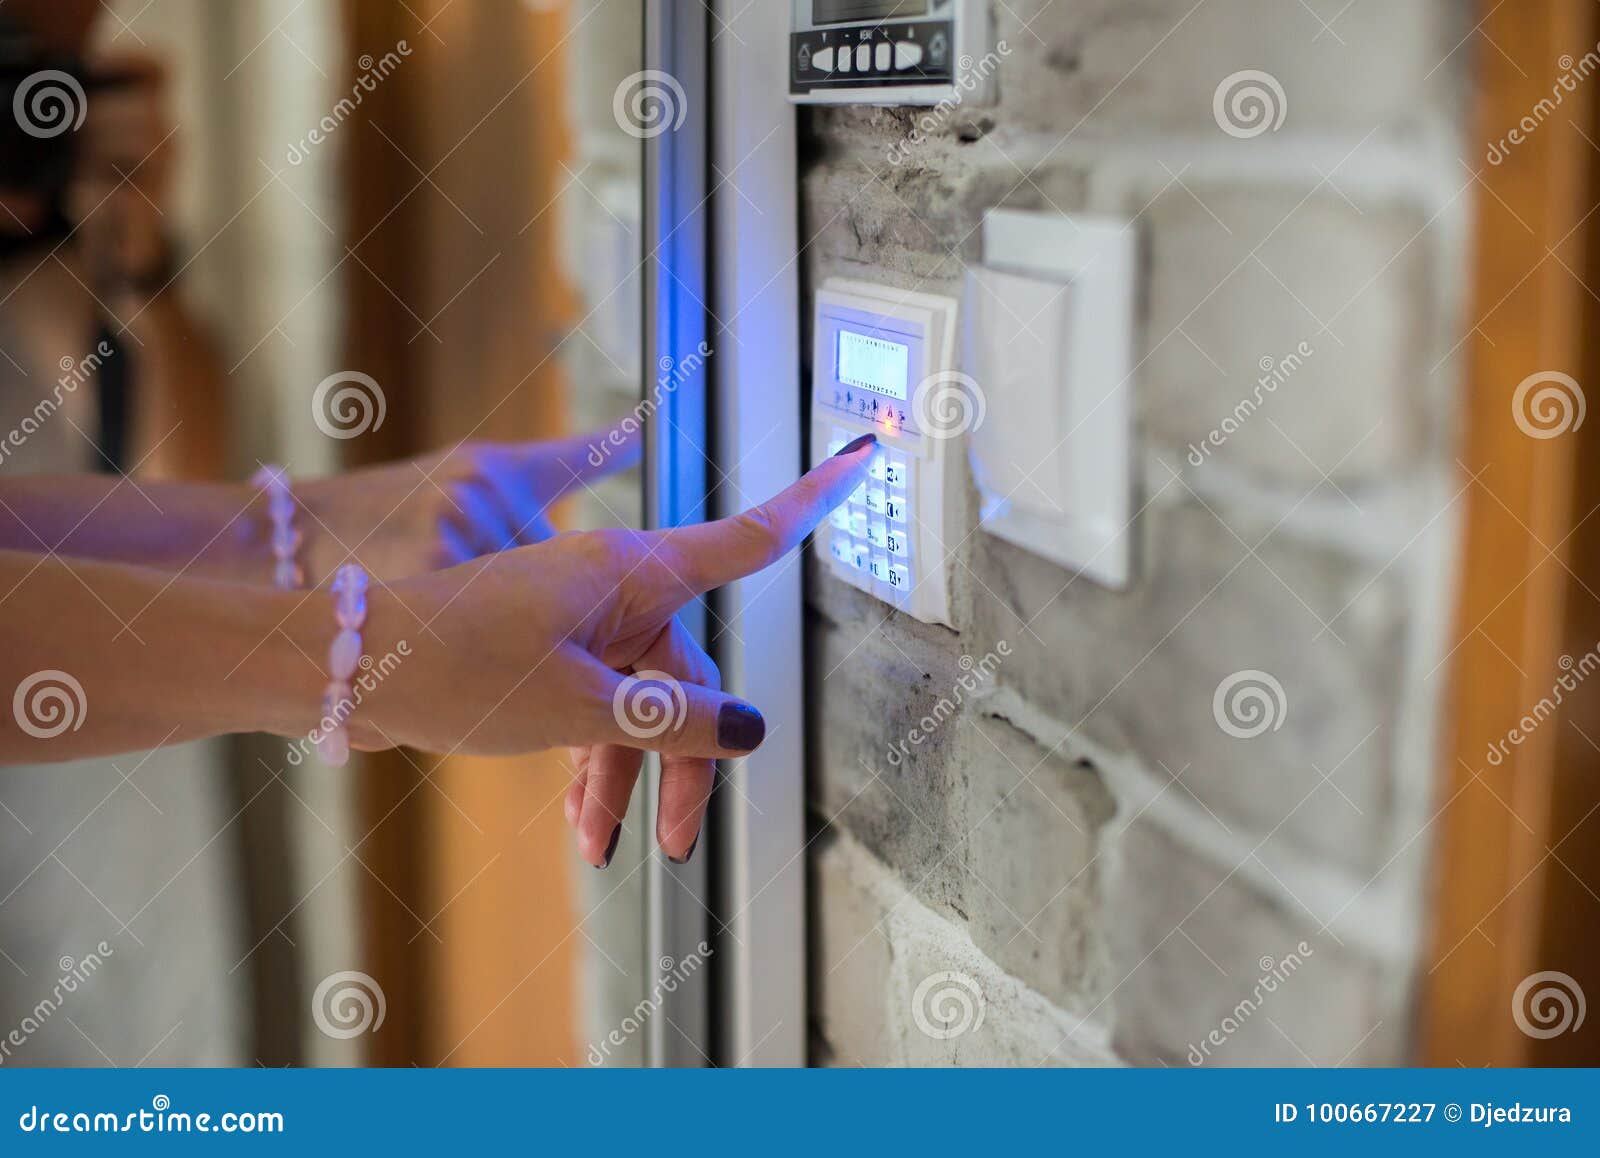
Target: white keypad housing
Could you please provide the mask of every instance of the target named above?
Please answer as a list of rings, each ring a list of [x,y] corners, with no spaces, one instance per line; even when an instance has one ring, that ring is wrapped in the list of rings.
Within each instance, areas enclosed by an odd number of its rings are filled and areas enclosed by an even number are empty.
[[[847,582],[922,621],[950,625],[947,549],[960,541],[944,523],[951,468],[963,455],[961,437],[941,436],[919,411],[953,373],[957,303],[952,299],[845,279],[831,279],[816,293],[812,393],[812,462],[820,462],[863,433],[878,436],[866,481],[815,536],[833,571]],[[881,368],[888,385],[861,385]],[[848,348],[841,367],[841,334]],[[860,373],[863,358],[870,372]]]

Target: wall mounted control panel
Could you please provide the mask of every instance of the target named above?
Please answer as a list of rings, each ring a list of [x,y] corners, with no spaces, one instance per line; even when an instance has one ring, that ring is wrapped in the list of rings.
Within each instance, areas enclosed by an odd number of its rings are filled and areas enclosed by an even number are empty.
[[[948,100],[984,103],[994,62],[989,54],[987,3],[983,0],[791,0],[790,99],[806,103],[853,103],[899,105],[934,105]]]
[[[864,432],[878,435],[868,479],[817,533],[816,542],[826,553],[832,570],[845,581],[926,622],[950,624],[946,548],[961,539],[944,525],[952,463],[960,463],[962,430],[947,423],[949,391],[960,387],[953,367],[957,303],[952,299],[837,278],[828,280],[816,294],[812,386],[812,463],[820,462]]]

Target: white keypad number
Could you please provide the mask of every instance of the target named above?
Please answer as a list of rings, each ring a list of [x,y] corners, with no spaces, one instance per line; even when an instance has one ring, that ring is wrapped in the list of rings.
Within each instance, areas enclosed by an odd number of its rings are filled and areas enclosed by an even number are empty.
[[[830,554],[840,565],[857,573],[883,596],[909,592],[913,584],[909,501],[910,463],[904,453],[879,446],[869,462],[869,481],[857,489],[831,516]],[[855,436],[853,432],[835,428],[828,444],[828,454],[833,454]]]

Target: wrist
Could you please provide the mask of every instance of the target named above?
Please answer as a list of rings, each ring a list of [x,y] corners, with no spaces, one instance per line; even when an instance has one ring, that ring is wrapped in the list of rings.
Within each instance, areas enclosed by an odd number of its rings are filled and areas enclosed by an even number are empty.
[[[424,671],[418,650],[433,651],[432,640],[419,644],[419,638],[429,631],[410,609],[407,601],[412,595],[399,596],[388,586],[373,583],[368,592],[368,612],[363,631],[363,657],[351,685],[355,708],[348,721],[352,748],[375,749],[416,742],[422,734],[416,725],[425,718],[427,697],[422,678]]]

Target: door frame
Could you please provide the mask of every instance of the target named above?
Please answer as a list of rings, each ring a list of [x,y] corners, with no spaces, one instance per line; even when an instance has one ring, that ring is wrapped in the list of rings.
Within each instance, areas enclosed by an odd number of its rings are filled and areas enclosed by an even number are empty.
[[[708,509],[710,401],[705,370],[688,362],[708,336],[707,201],[709,111],[706,9],[701,5],[647,0],[644,12],[643,74],[632,80],[657,103],[644,127],[643,298],[644,526],[652,530],[705,520]],[[646,1020],[645,1063],[654,1067],[711,1065],[711,969],[700,946],[712,945],[708,855],[672,865],[657,849],[645,854],[644,1002],[659,1002],[659,1014]],[[659,810],[660,759],[652,753],[645,758],[644,848],[651,847]],[[699,599],[681,610],[679,620],[703,646],[709,644],[707,604]],[[658,385],[657,370],[673,384],[670,389]]]
[[[711,4],[713,237],[712,428],[718,482],[713,494],[713,514],[727,516],[770,497],[801,476],[805,434],[801,374],[797,117],[787,98],[788,4],[716,0]],[[797,550],[769,570],[715,592],[713,638],[726,689],[759,706],[769,726],[762,748],[741,760],[724,762],[715,803],[715,906],[718,927],[716,1053],[720,1065],[799,1067],[807,1062],[803,555]]]

